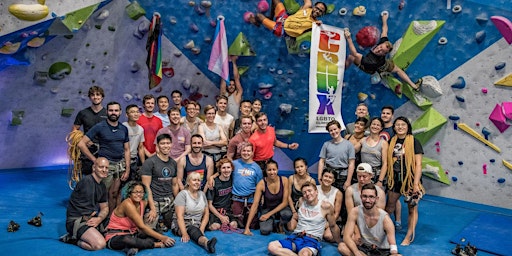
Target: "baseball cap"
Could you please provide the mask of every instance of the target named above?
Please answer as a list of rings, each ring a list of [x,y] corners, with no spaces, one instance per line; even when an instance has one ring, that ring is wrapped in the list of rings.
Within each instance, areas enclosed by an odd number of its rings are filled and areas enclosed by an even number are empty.
[[[364,172],[368,173],[373,174],[373,170],[371,166],[367,163],[362,163],[358,165],[356,169],[357,172]]]

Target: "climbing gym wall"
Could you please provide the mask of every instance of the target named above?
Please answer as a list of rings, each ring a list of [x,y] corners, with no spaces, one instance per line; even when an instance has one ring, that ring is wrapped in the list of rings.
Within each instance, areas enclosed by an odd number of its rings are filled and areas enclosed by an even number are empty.
[[[228,44],[239,57],[238,64],[243,72],[241,79],[246,100],[257,98],[263,100],[263,110],[269,114],[270,123],[280,131],[280,140],[300,143],[299,151],[277,150],[282,169],[291,170],[291,160],[298,156],[306,157],[314,172],[322,142],[329,139],[328,134],[307,134],[309,56],[307,52],[308,37],[298,38],[299,47],[287,47],[284,38],[278,38],[263,27],[255,27],[244,20],[244,13],[261,11],[268,15],[268,2],[258,0],[174,1],[111,1],[89,0],[77,1],[71,6],[64,1],[53,1],[41,4],[34,0],[9,0],[0,2],[0,99],[3,107],[0,111],[0,169],[45,166],[67,164],[65,137],[70,130],[76,113],[90,104],[87,98],[87,89],[95,83],[106,89],[105,103],[114,100],[125,106],[132,103],[142,105],[140,98],[148,93],[169,95],[173,89],[182,90],[185,99],[199,100],[202,105],[212,104],[218,92],[219,77],[207,69],[217,15],[224,15]],[[424,78],[426,87],[417,97],[405,87],[402,95],[396,94],[394,77],[373,78],[352,66],[346,69],[343,84],[342,114],[345,122],[353,122],[355,107],[362,100],[369,105],[371,116],[378,115],[383,104],[397,107],[395,116],[405,115],[415,123],[415,131],[422,140],[425,149],[424,180],[428,193],[503,207],[512,207],[510,200],[512,171],[502,164],[503,160],[512,162],[511,149],[508,145],[511,130],[507,129],[510,92],[507,86],[493,85],[501,79],[503,84],[511,83],[505,78],[512,73],[510,60],[512,48],[504,38],[506,32],[500,32],[491,17],[497,15],[505,28],[512,17],[512,7],[508,1],[452,1],[448,7],[446,1],[360,1],[345,3],[327,1],[330,13],[321,18],[325,24],[349,28],[355,36],[360,31],[371,40],[380,33],[380,13],[386,9],[389,13],[389,37],[391,41],[402,41],[403,47],[396,45],[396,57],[412,79]],[[161,85],[149,90],[146,45],[149,20],[154,12],[160,12],[163,26],[162,63],[164,74]],[[43,5],[48,7],[48,15],[41,14],[35,18],[17,17],[8,11],[12,4]],[[358,40],[359,51],[368,51],[367,42]]]

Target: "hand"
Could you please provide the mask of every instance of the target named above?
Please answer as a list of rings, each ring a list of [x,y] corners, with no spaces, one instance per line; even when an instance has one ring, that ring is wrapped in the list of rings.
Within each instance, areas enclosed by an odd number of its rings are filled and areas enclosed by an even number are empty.
[[[218,219],[220,219],[222,224],[229,224],[229,217],[227,216],[222,216]]]
[[[343,185],[343,189],[346,190],[351,184],[350,185],[350,180],[347,180]]]
[[[167,238],[162,241],[163,243],[166,247],[170,247],[174,246],[175,242],[175,240],[169,237],[165,237]]]
[[[96,227],[103,221],[98,217],[93,217],[88,220],[87,220],[86,224],[91,227]]]
[[[288,148],[294,150],[296,150],[299,146],[299,144],[297,143],[290,143]]]
[[[210,177],[207,183],[208,190],[209,188],[210,190],[214,188],[215,182],[215,181],[213,177]]]
[[[267,214],[263,214],[265,215],[260,216],[259,220],[261,221],[265,221],[269,219],[271,216]]]
[[[292,214],[292,218],[298,221],[298,214],[299,213],[295,212]]]
[[[245,228],[244,232],[242,233],[245,235],[249,236],[253,236],[253,234],[250,230],[249,228]]]
[[[123,173],[121,177],[121,181],[125,181],[129,178],[130,174],[130,171],[128,166],[127,168],[124,173]]]
[[[347,28],[345,28],[344,31],[344,35],[346,39],[350,38],[351,36],[350,30]]]
[[[184,244],[185,243],[189,242],[190,238],[188,234],[189,233],[186,233],[182,235],[181,240]]]
[[[358,231],[357,234],[354,234],[354,241],[356,244],[357,245],[362,245],[362,241],[361,236]]]
[[[420,191],[419,184],[414,184],[413,187],[413,193],[415,194],[419,194]]]
[[[236,61],[238,58],[238,56],[234,55],[230,55],[229,57],[230,61],[235,62],[236,62]]]
[[[389,16],[388,12],[383,12],[382,15],[382,21],[384,22],[388,20]]]
[[[155,221],[157,216],[157,214],[156,209],[151,209],[146,215],[146,221],[147,223],[151,223]]]

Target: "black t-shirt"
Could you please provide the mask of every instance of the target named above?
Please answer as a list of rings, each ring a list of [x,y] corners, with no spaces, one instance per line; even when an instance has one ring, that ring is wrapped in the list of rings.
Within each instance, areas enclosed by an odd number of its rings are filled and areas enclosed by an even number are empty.
[[[160,201],[162,198],[171,197],[173,196],[172,189],[172,179],[177,176],[177,165],[176,161],[171,158],[166,162],[162,161],[155,153],[155,155],[147,159],[142,166],[141,176],[152,176],[150,187],[153,197],[155,201]]]
[[[404,167],[405,165],[405,159],[402,158],[405,154],[404,141],[406,139],[402,139],[398,138],[394,147],[393,152],[393,157],[396,157],[397,159],[393,164],[393,168],[395,172],[400,172],[400,164],[402,160],[403,159],[404,161]],[[415,137],[414,140],[414,155],[419,154],[424,154],[424,152],[421,144]]]
[[[80,111],[77,115],[74,122],[74,125],[83,126],[83,128],[84,134],[88,132],[90,128],[91,128],[96,124],[102,121],[107,119],[107,113],[105,108],[103,108],[97,113],[94,112],[91,107],[89,107]],[[91,140],[93,140],[94,141],[92,137]]]
[[[82,180],[78,182],[70,197],[66,216],[71,217],[90,216],[94,212],[99,213],[99,203],[107,203],[107,190],[105,185],[103,182],[97,183],[92,175],[86,175]]]
[[[381,67],[386,63],[386,56],[381,56],[377,55],[371,51],[369,53],[364,56],[361,60],[361,62],[360,69],[369,74],[373,74],[374,73]],[[377,45],[390,40],[386,37],[382,37],[377,43],[376,45]]]
[[[231,178],[227,181],[223,181],[218,178],[220,177],[216,177],[214,181],[215,181],[214,188],[207,191],[207,199],[208,201],[212,201],[214,207],[218,209],[218,208],[222,208],[227,210],[231,208],[232,185],[232,178]]]

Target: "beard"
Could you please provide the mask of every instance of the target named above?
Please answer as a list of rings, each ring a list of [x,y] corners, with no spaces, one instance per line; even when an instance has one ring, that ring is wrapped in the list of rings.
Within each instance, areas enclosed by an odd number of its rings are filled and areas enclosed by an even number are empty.
[[[375,203],[367,202],[365,203],[363,203],[364,208],[368,210],[372,209],[374,207]]]
[[[202,151],[202,147],[192,147],[192,151],[195,153],[200,153]]]
[[[114,122],[118,121],[119,117],[118,115],[112,114],[113,115],[109,115],[108,118],[109,121]]]

